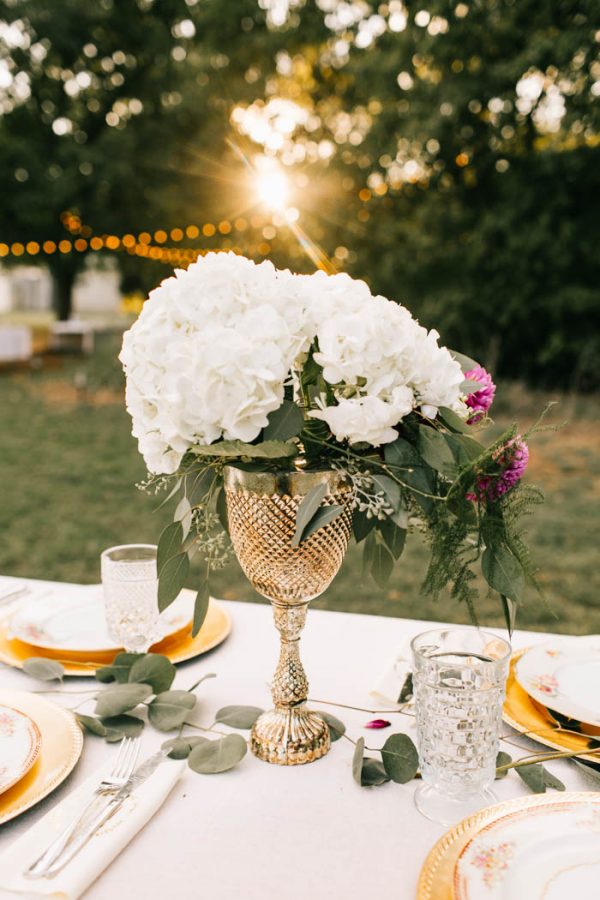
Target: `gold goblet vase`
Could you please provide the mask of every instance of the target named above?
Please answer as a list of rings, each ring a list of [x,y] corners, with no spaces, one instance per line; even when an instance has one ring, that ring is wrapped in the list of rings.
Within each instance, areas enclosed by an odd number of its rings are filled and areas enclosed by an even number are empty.
[[[263,713],[256,722],[251,733],[251,751],[261,759],[281,765],[295,765],[314,761],[327,753],[330,747],[329,727],[320,715],[306,708],[308,683],[299,654],[300,635],[305,623],[308,603],[325,590],[338,572],[347,548],[351,531],[353,489],[341,473],[336,471],[252,472],[228,466],[223,470],[230,536],[241,567],[254,588],[271,602],[276,626],[281,638],[280,654],[272,685],[273,710]],[[316,531],[295,547],[292,542],[296,527],[296,513],[303,499],[313,488],[323,482],[328,487],[322,506],[340,505],[343,511],[332,521]]]

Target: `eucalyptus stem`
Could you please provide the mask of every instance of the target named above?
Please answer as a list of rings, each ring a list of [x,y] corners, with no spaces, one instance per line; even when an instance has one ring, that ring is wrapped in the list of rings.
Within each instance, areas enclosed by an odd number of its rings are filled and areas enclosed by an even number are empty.
[[[204,681],[208,679],[216,677],[216,673],[209,673],[204,675],[189,688],[188,687],[187,692],[191,693]]]
[[[369,459],[369,463],[376,465],[398,484],[411,492],[436,501],[445,502],[446,497],[441,497],[437,495],[422,491],[406,483],[393,474],[392,468],[403,470],[412,468],[408,466],[391,466],[373,459]],[[339,446],[314,436],[314,442],[339,452]],[[343,452],[348,456],[358,460],[364,464],[365,458],[345,447]]]
[[[58,688],[56,689],[40,689],[31,691],[31,693],[40,694],[61,694],[65,696],[80,694],[96,694],[97,692],[96,688],[90,689],[86,689],[66,691],[62,688]]]
[[[572,758],[581,756],[583,752],[579,751],[565,751],[542,754],[531,754],[511,763],[502,765],[497,767],[497,772],[506,771],[512,768],[517,768],[562,758]],[[586,755],[594,755],[600,753],[600,747],[595,750],[586,751]]]
[[[324,705],[328,705],[363,712],[373,715],[377,715],[397,713],[414,717],[414,713],[410,713],[405,708],[387,709],[372,709],[340,703],[313,698],[309,698],[307,702]],[[406,708],[408,704],[404,704]]]
[[[225,736],[229,733],[223,731],[219,729],[216,729],[212,726],[207,728],[191,722],[185,721],[183,724],[187,726],[204,732],[208,732],[220,734]]]

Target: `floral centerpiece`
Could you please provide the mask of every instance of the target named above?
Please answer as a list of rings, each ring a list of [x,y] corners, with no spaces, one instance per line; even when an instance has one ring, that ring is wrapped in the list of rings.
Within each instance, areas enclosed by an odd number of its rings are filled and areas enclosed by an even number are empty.
[[[150,474],[142,487],[153,492],[165,489],[175,506],[174,521],[164,529],[158,544],[159,604],[164,609],[177,595],[188,576],[191,557],[202,557],[204,575],[198,590],[194,626],[197,632],[207,608],[209,573],[225,564],[229,551],[223,481],[224,464],[263,471],[331,469],[342,472],[352,485],[353,535],[364,548],[364,565],[383,587],[411,531],[423,532],[430,545],[430,560],[423,587],[435,596],[446,587],[476,615],[475,570],[480,566],[488,586],[500,595],[508,628],[512,628],[516,606],[534,576],[519,521],[539,495],[520,481],[528,459],[527,437],[512,427],[487,447],[480,440],[496,390],[490,375],[478,363],[439,345],[439,334],[422,327],[402,305],[372,294],[367,284],[345,275],[298,275],[230,253],[211,253],[167,279],[151,293],[136,322],[125,335],[120,357],[126,373],[126,400],[136,438]],[[342,507],[321,505],[322,494],[318,489],[301,504],[294,541],[297,547],[343,512]]]

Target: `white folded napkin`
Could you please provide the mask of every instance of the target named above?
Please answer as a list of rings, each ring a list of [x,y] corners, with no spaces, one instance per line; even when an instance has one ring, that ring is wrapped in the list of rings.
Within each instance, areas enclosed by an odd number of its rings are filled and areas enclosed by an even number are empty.
[[[397,656],[392,659],[370,693],[377,702],[391,707],[395,707],[409,700],[413,690],[409,690],[411,683],[406,680],[411,673],[412,661],[411,657],[410,642],[406,641],[401,648]],[[404,696],[408,690],[408,696]]]
[[[76,900],[127,845],[161,806],[186,767],[186,762],[165,758],[153,774],[128,797],[120,808],[61,871],[52,878],[35,880],[24,878],[23,873],[72,819],[89,805],[91,795],[106,772],[105,766],[69,795],[15,842],[0,858],[0,900],[49,897],[59,900]]]

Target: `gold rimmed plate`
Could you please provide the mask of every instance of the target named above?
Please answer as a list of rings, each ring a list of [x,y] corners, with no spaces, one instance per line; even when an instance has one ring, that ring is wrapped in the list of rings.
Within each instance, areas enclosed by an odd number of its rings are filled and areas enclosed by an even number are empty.
[[[455,900],[464,893],[464,881],[461,885],[461,869],[468,861],[466,854],[474,845],[475,840],[482,832],[492,829],[496,822],[512,820],[521,821],[527,813],[535,814],[547,811],[580,810],[582,822],[589,820],[592,831],[600,826],[600,796],[594,792],[568,792],[552,797],[545,794],[519,798],[487,808],[463,820],[453,827],[437,842],[428,855],[421,870],[417,887],[416,900]],[[496,884],[496,876],[506,873],[510,859],[508,852],[508,841],[504,840],[488,854],[481,853],[477,856],[475,868],[480,874],[489,872],[492,886]],[[501,843],[506,851],[506,861],[499,854]]]
[[[98,654],[116,654],[121,648],[109,635],[105,615],[102,585],[72,585],[66,584],[43,590],[23,600],[8,618],[7,637],[36,648],[48,656],[80,659],[93,658]],[[196,592],[184,588],[175,600],[160,616],[162,631],[165,640],[173,638],[191,625]]]
[[[15,784],[0,795],[0,825],[32,807],[58,787],[69,775],[79,759],[83,745],[83,736],[74,716],[71,712],[35,694],[22,691],[0,690],[0,703],[22,713],[34,721],[41,738],[39,752],[29,771]]]
[[[164,654],[174,663],[188,661],[213,649],[225,640],[231,631],[231,619],[229,614],[221,603],[211,598],[206,618],[197,636],[192,638],[190,627],[182,630],[152,647],[153,652]],[[51,653],[18,640],[9,638],[6,623],[2,622],[0,626],[0,661],[17,668],[22,668],[24,662],[31,657],[43,657],[57,659],[63,664],[67,676],[93,676],[97,668],[110,664],[116,655],[114,650],[108,652],[64,657],[59,654]]]
[[[590,753],[595,741],[600,739],[577,734],[573,731],[559,729],[544,707],[531,698],[516,680],[515,673],[516,666],[525,650],[514,654],[511,660],[506,688],[506,694],[503,710],[503,721],[518,732],[550,748],[561,751],[578,751],[578,758],[590,762],[600,763],[600,752]]]
[[[26,774],[36,761],[40,750],[41,742],[41,736],[38,727],[30,717],[20,710],[0,704],[0,794],[7,790],[15,784]]]

